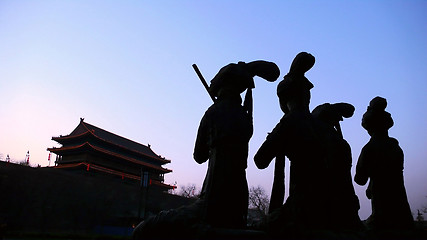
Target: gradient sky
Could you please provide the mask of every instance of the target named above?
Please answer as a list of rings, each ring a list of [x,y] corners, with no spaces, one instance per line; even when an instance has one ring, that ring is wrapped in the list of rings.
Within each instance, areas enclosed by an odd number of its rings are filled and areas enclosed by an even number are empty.
[[[275,62],[281,70],[281,78],[286,74],[295,55],[304,50],[316,56],[316,64],[306,75],[314,84],[310,109],[322,103],[348,102],[357,107],[354,116],[342,123],[343,134],[351,146],[353,155],[353,173],[361,149],[370,137],[361,126],[361,118],[370,100],[377,95],[388,99],[387,111],[392,114],[395,124],[389,134],[398,139],[405,154],[405,184],[413,213],[427,203],[427,1],[181,1],[14,1],[2,0],[0,4],[0,156],[3,161],[8,153],[14,162],[24,160],[26,152],[30,151],[30,164],[47,166],[48,147],[58,146],[50,137],[69,134],[78,124],[81,116],[89,123],[143,144],[150,144],[154,151],[173,162],[164,166],[174,170],[164,178],[167,183],[177,182],[179,186],[195,183],[200,189],[208,164],[198,165],[192,158],[195,137],[200,120],[211,101],[190,65],[196,62],[208,82],[225,64],[241,61],[266,60]],[[273,176],[273,166],[258,171],[253,162],[253,156],[265,138],[282,116],[276,96],[277,82],[271,83],[256,77],[254,93],[254,134],[250,143],[247,174],[249,186],[261,185],[270,193]],[[363,194],[366,188],[354,185],[361,203],[360,215],[363,220],[370,215],[370,203]]]

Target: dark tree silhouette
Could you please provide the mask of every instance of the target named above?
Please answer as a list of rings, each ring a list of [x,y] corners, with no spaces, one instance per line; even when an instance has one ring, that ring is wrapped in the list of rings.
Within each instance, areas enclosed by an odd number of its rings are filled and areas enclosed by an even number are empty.
[[[200,190],[197,190],[197,188],[195,184],[190,184],[186,186],[182,186],[178,189],[180,189],[178,195],[188,198],[198,198],[200,194]]]
[[[264,216],[268,213],[269,197],[261,186],[255,186],[257,187],[252,186],[249,190],[249,208],[251,209],[255,209],[261,214]]]

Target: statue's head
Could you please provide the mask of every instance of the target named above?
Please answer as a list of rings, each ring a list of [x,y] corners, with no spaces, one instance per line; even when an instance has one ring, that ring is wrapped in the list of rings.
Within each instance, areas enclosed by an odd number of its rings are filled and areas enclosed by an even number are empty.
[[[305,77],[304,76],[298,77],[286,75],[282,81],[278,84],[277,89],[277,94],[279,98],[285,100],[285,101],[305,94],[308,92],[314,87],[312,83]]]
[[[315,62],[315,57],[309,53],[305,52],[301,52],[297,54],[292,63],[289,72],[289,74],[298,74],[302,75],[313,67]]]
[[[254,79],[253,81],[254,76],[258,76],[270,82],[275,81],[279,77],[280,73],[279,69],[275,63],[260,60],[247,63],[243,62],[233,63],[227,65],[220,69],[220,70],[211,81],[210,89],[209,90],[214,96],[218,96],[219,92],[223,90],[234,93],[239,94],[246,90],[248,88],[255,88]]]
[[[394,125],[393,118],[392,120],[391,114],[384,110],[386,109],[387,103],[386,99],[378,96],[371,100],[367,109],[363,116],[362,121],[362,125],[370,134],[375,132],[382,131],[386,131]]]
[[[312,114],[315,117],[332,125],[334,125],[343,120],[343,118],[349,118],[353,116],[355,110],[354,106],[348,103],[338,103],[332,104],[327,103],[320,105],[313,109]]]
[[[277,96],[278,94],[281,109],[286,113],[289,111],[287,104],[290,101],[296,101],[304,105],[309,105],[310,99],[310,89],[314,87],[312,83],[304,76],[305,72],[312,68],[315,62],[315,58],[310,54],[306,52],[301,52],[297,54],[292,63],[288,74],[284,78],[277,86]]]
[[[250,73],[247,69],[246,63],[242,62],[237,63],[239,64],[232,63],[225,66],[220,69],[220,70],[211,81],[210,89],[209,90],[214,96],[218,96],[220,91],[225,89],[232,92],[240,94],[249,87],[254,87],[253,78]]]

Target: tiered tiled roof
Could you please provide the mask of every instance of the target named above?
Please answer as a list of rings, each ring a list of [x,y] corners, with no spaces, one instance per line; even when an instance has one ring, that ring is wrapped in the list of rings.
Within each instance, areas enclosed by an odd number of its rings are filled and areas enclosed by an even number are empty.
[[[137,154],[145,156],[162,164],[170,163],[171,161],[154,153],[149,146],[144,145],[128,139],[107,131],[85,122],[83,118],[81,118],[80,124],[67,136],[52,137],[52,140],[56,141],[62,144],[73,141],[76,139],[90,136],[96,138],[101,141],[106,143]],[[49,151],[56,149],[54,148],[50,148]]]
[[[151,149],[150,145],[146,146],[87,123],[81,118],[79,125],[68,135],[51,138],[64,146],[57,148],[48,148],[48,151],[54,152],[60,156],[74,156],[81,153],[91,153],[107,162],[97,160],[93,161],[76,158],[76,160],[66,161],[59,160],[58,165],[54,168],[66,168],[70,169],[79,168],[86,166],[91,169],[98,171],[131,179],[140,180],[140,176],[136,175],[135,170],[130,171],[129,167],[146,171],[156,174],[163,174],[172,172],[172,170],[162,167],[162,165],[172,162],[158,155]],[[166,188],[172,188],[172,186],[165,184],[155,178],[149,181],[154,185]],[[116,163],[114,169],[110,168],[108,163],[112,161]],[[118,164],[121,160],[126,167],[122,169]]]
[[[58,154],[72,151],[87,150],[87,149],[106,154],[112,156],[131,162],[156,170],[162,173],[167,173],[172,172],[172,170],[164,168],[160,166],[148,163],[145,162],[134,158],[125,156],[112,151],[107,150],[107,149],[95,146],[87,142],[84,143],[76,146],[75,146],[56,148],[49,148],[48,150],[52,152],[54,152]]]

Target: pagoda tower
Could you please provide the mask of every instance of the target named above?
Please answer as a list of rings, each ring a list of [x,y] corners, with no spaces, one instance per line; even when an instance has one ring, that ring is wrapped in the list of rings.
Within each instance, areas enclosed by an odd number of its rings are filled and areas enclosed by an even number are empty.
[[[163,191],[174,188],[172,186],[164,183],[164,174],[172,172],[172,170],[163,167],[162,165],[172,162],[157,154],[151,149],[150,145],[146,146],[115,134],[85,122],[82,117],[77,127],[68,135],[51,138],[63,146],[58,148],[54,147],[46,149],[57,155],[54,168],[63,169],[80,172],[88,172],[97,176],[112,177],[118,180],[124,181],[136,184],[147,182],[154,188]],[[141,176],[145,176],[143,180],[141,182]]]

